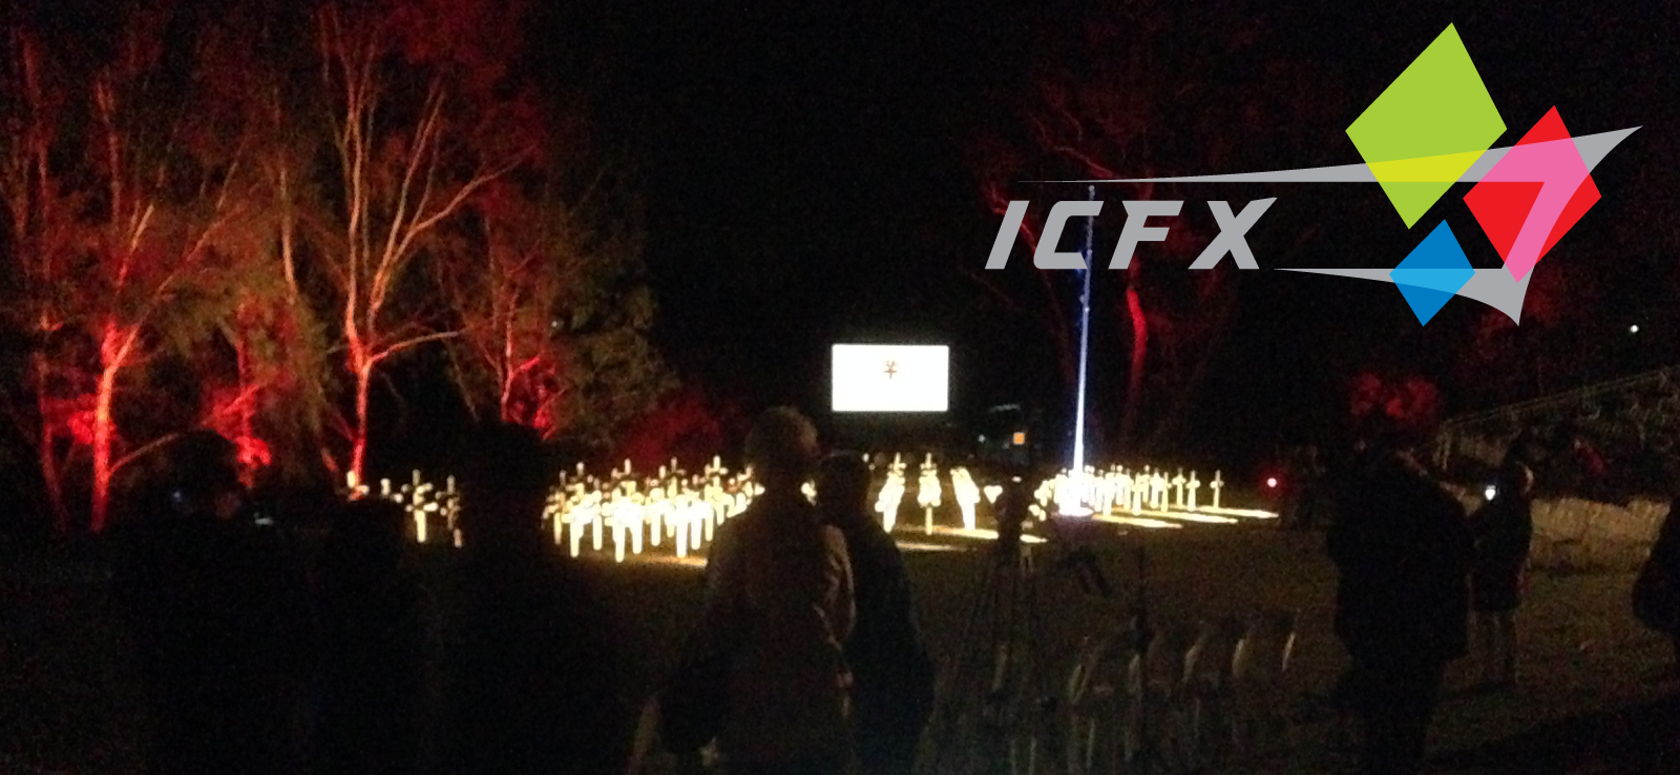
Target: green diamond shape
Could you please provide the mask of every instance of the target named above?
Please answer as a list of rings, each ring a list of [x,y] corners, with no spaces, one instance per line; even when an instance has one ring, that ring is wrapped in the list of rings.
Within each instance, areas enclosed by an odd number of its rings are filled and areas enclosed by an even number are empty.
[[[1450,24],[1364,112],[1345,130],[1407,226],[1411,227],[1502,134],[1506,128],[1455,27]]]

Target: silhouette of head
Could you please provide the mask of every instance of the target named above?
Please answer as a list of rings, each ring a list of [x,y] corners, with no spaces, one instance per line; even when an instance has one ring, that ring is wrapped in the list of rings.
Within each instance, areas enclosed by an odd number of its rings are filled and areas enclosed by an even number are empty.
[[[1034,501],[1031,487],[1028,483],[1030,474],[1024,471],[1010,470],[1001,480],[1001,490],[995,503],[995,507],[1001,521],[1005,519],[1024,522],[1030,517],[1030,507]]]
[[[461,468],[462,507],[459,522],[465,544],[483,544],[532,543],[541,539],[541,516],[547,498],[550,472],[544,448],[538,434],[530,428],[506,423],[494,423],[481,428],[468,446],[468,454]]]
[[[766,411],[758,417],[744,444],[746,464],[752,468],[754,478],[764,486],[767,492],[797,491],[811,474],[817,462],[819,453],[816,429],[810,421],[797,411],[788,407],[778,407]]]
[[[213,430],[199,429],[186,433],[167,447],[166,463],[168,492],[173,508],[182,515],[213,516],[222,519],[231,519],[243,503],[244,488],[241,482],[238,447],[232,442]]]
[[[365,498],[344,505],[340,518],[332,526],[332,543],[339,551],[363,561],[374,560],[389,562],[399,557],[407,539],[406,523],[409,517],[403,506],[391,501],[374,498]]]
[[[1496,486],[1499,493],[1508,493],[1514,496],[1526,498],[1532,494],[1535,484],[1535,479],[1532,469],[1520,461],[1512,460],[1502,465],[1498,473]]]
[[[409,515],[401,504],[383,499],[366,498],[345,504],[344,510],[346,519],[341,521],[342,525],[334,525],[335,529],[342,528],[342,534],[358,542],[399,544],[406,540],[406,525]]]
[[[823,460],[818,470],[816,485],[818,504],[833,516],[855,517],[867,514],[868,492],[871,481],[870,467],[859,454],[854,452],[837,452],[830,455]]]

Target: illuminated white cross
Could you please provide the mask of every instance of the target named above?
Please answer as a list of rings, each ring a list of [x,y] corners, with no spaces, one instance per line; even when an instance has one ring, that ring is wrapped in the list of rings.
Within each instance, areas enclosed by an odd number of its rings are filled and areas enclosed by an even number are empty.
[[[897,512],[905,490],[905,483],[901,472],[892,469],[888,474],[881,490],[878,494],[875,510],[882,515],[883,530],[888,533],[892,532],[895,525]]]
[[[933,535],[933,516],[934,508],[941,505],[942,501],[941,492],[941,484],[938,478],[937,468],[933,466],[931,453],[921,468],[921,474],[919,479],[917,496],[918,504],[924,508],[925,524],[925,531],[927,535]]]

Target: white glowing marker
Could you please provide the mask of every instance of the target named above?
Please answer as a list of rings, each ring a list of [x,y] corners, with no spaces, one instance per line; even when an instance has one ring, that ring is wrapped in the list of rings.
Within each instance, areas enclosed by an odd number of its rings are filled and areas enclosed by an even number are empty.
[[[602,500],[594,512],[594,517],[591,521],[592,547],[594,551],[599,552],[603,549],[603,532],[605,519],[609,515],[611,506]]]
[[[690,545],[697,547],[710,540],[705,531],[705,514],[709,513],[709,508],[702,504],[695,503],[678,510],[684,514],[683,523],[688,531]]]
[[[599,551],[600,523],[598,493],[591,493],[569,513],[571,554],[574,558],[579,555],[581,542],[585,527],[593,529],[596,540],[596,550]]]
[[[960,466],[952,469],[951,473],[954,496],[957,501],[962,514],[964,528],[968,530],[976,530],[976,507],[982,498],[979,488],[966,468]]]
[[[926,535],[933,535],[933,512],[935,507],[941,505],[942,500],[940,483],[938,479],[937,469],[933,464],[932,455],[928,454],[926,459],[922,465],[918,486],[917,501],[924,509]]]
[[[1058,515],[1071,516],[1084,516],[1088,513],[1083,506],[1081,475],[1063,473],[1054,478],[1052,488],[1053,494],[1052,499]]]
[[[888,471],[886,480],[878,494],[875,506],[875,510],[881,514],[883,530],[890,534],[895,526],[897,512],[901,503],[906,487],[902,471],[895,469]]]

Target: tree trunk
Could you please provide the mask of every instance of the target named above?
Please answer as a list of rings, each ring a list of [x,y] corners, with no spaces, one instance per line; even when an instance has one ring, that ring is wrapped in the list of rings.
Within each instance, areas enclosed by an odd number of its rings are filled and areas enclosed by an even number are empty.
[[[503,329],[503,350],[501,362],[497,369],[501,382],[501,387],[498,406],[498,415],[503,423],[513,423],[519,421],[512,416],[510,408],[514,385],[518,372],[514,362],[514,346],[511,320]]]
[[[1213,359],[1221,352],[1229,331],[1229,324],[1237,296],[1234,290],[1228,298],[1211,300],[1215,318],[1211,334],[1206,339],[1187,379],[1176,384],[1172,392],[1170,408],[1166,411],[1164,420],[1150,433],[1149,444],[1152,449],[1158,449],[1162,441],[1182,437],[1189,411],[1194,405],[1207,378]],[[1215,282],[1227,282],[1223,278]]]
[[[39,441],[39,454],[44,483],[55,530],[62,534],[70,530],[70,517],[63,498],[63,492],[56,451],[57,434],[49,423],[43,421]]]
[[[281,214],[280,219],[280,228],[281,256],[289,297],[294,313],[301,303],[302,296],[296,275],[295,252],[295,215],[293,209],[287,171],[282,165],[279,176]]]
[[[235,440],[241,451],[241,471],[247,487],[254,486],[254,464],[248,466],[243,456],[245,451],[251,447],[255,436],[254,424],[255,406],[255,394],[249,393],[251,386],[249,345],[242,331],[235,341],[236,358],[238,374],[238,388],[235,399],[239,401],[238,435],[241,437]]]
[[[112,469],[112,449],[115,430],[111,410],[118,374],[126,359],[127,347],[118,343],[120,332],[114,324],[108,324],[101,349],[105,358],[99,381],[94,414],[92,451],[93,465],[91,533],[100,533],[105,527],[108,515]]]
[[[503,384],[498,403],[498,415],[502,423],[516,423],[520,420],[512,412],[511,403],[514,377],[510,375],[502,380]]]
[[[1133,335],[1126,394],[1121,426],[1120,443],[1128,446],[1134,437],[1143,390],[1148,346],[1148,326],[1137,287],[1141,262],[1134,260],[1128,269],[1128,281],[1125,293],[1126,304]]]
[[[374,361],[364,356],[353,358],[357,365],[356,372],[356,424],[354,433],[352,457],[349,475],[353,487],[365,484],[365,457],[369,431],[369,394]]]
[[[35,382],[37,409],[41,424],[38,442],[38,452],[44,485],[55,530],[66,534],[70,528],[70,516],[64,501],[57,451],[58,432],[54,425],[49,408],[48,375],[49,365],[44,354],[38,352],[32,357]]]

